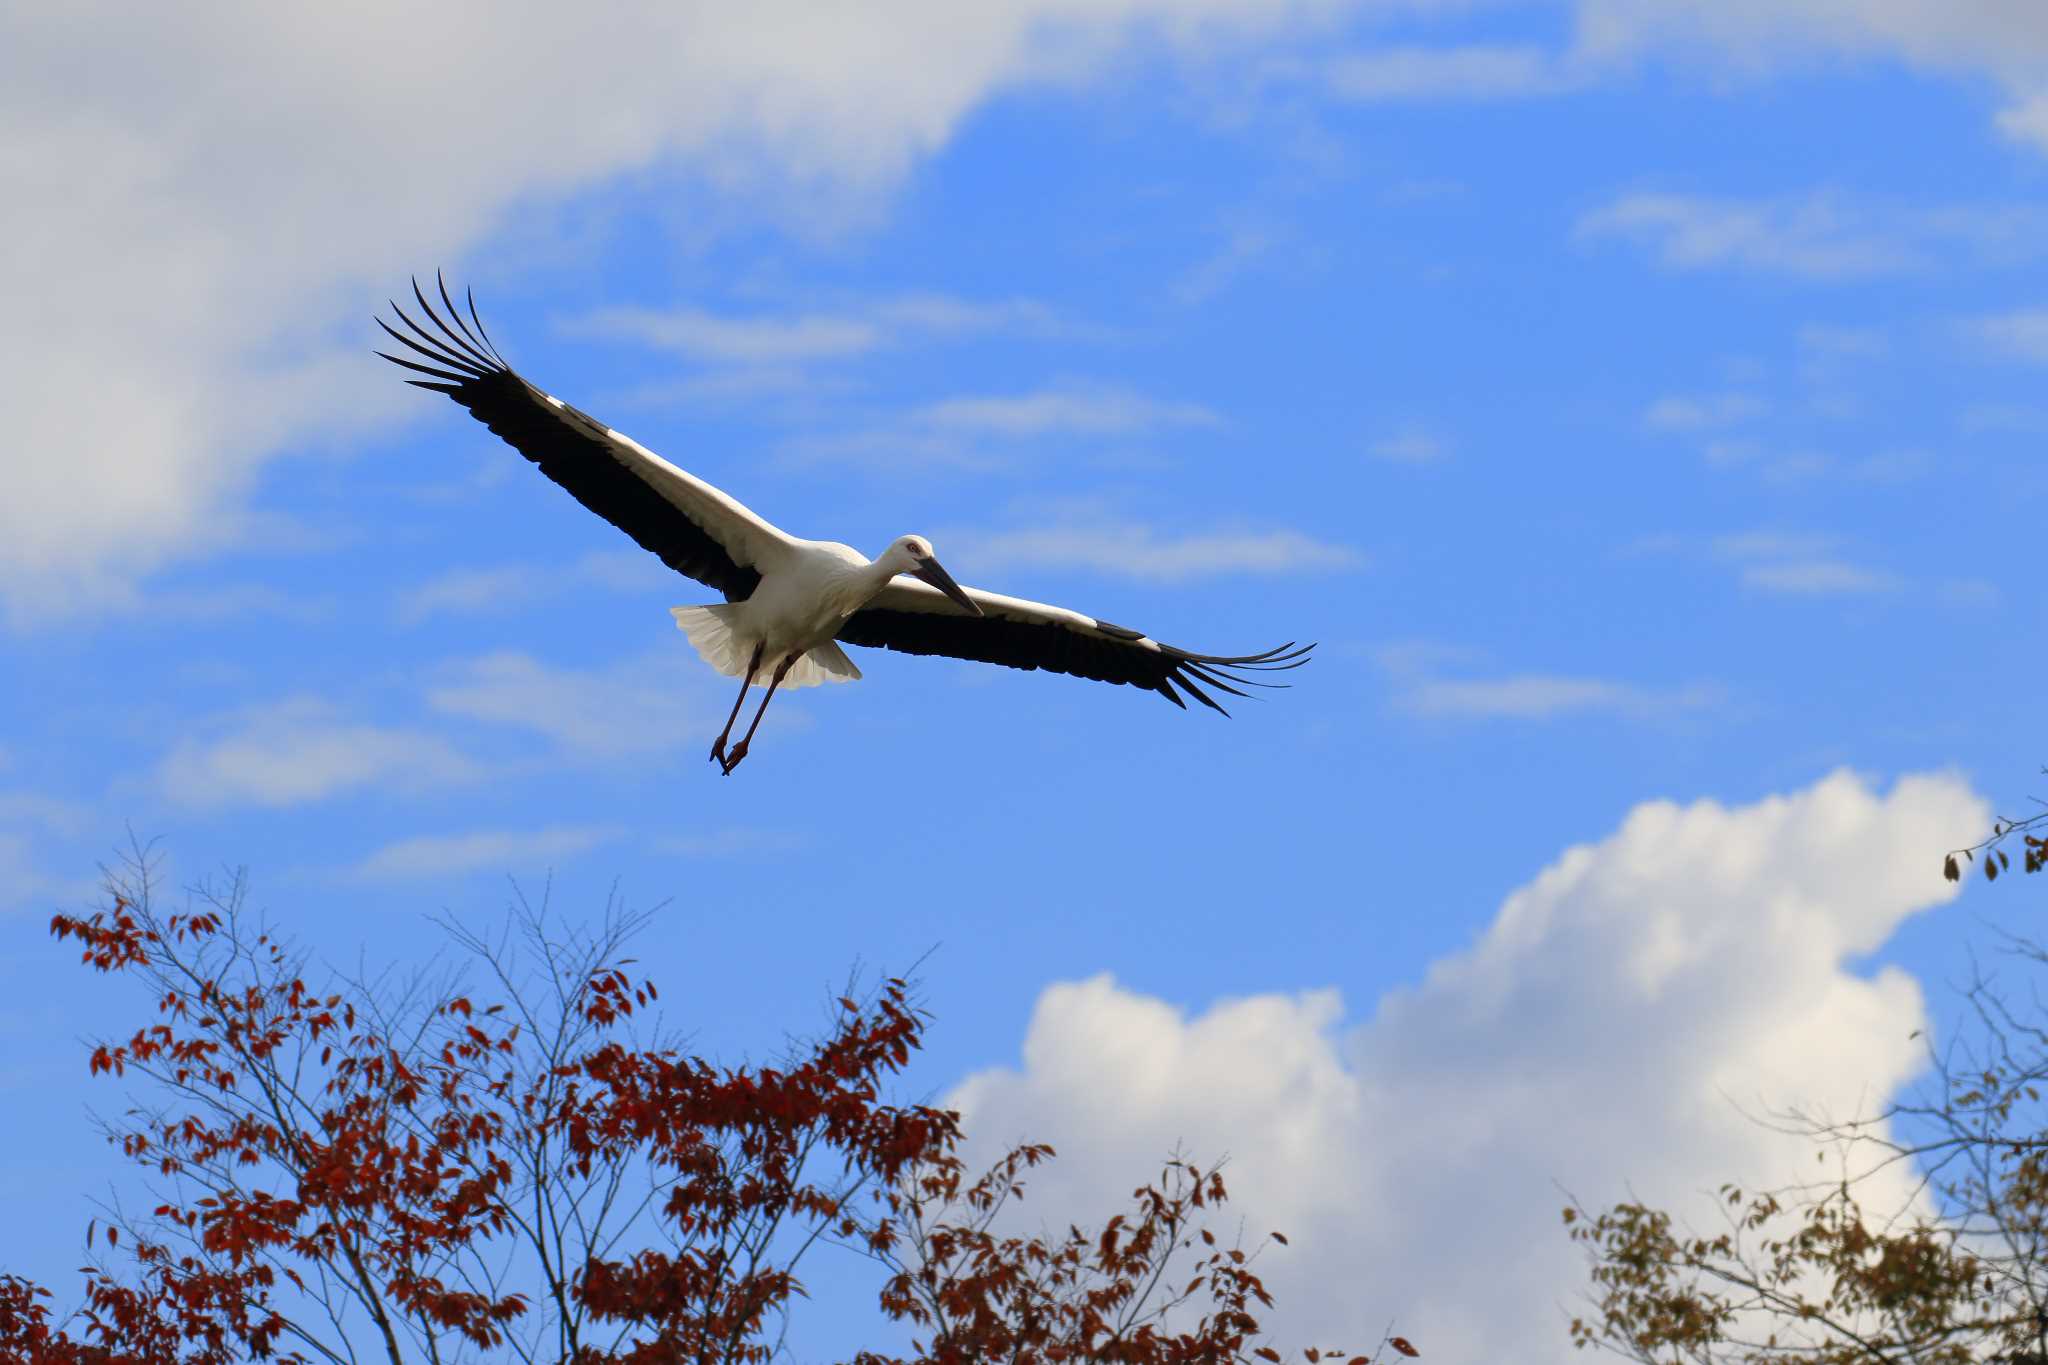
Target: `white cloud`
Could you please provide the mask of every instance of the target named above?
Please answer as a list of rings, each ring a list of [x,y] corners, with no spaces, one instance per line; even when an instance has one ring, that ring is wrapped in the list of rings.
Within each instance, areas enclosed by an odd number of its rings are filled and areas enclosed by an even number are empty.
[[[927,337],[948,338],[987,332],[1050,333],[1065,330],[1049,306],[1031,298],[979,301],[928,291],[858,301],[841,310],[790,315],[725,316],[694,307],[659,309],[632,307],[601,308],[562,322],[561,329],[566,335],[620,338],[714,363],[749,367],[737,373],[788,373],[773,367],[849,358]]]
[[[804,836],[792,831],[738,827],[729,827],[695,834],[665,836],[655,842],[655,851],[667,855],[693,859],[758,857],[767,858],[796,851],[805,845]]]
[[[1376,648],[1373,658],[1395,684],[1394,706],[1415,714],[1453,718],[1543,720],[1574,713],[1615,715],[1639,719],[1714,706],[1722,699],[1720,689],[1705,684],[1672,690],[1655,690],[1612,679],[1543,673],[1521,673],[1489,678],[1447,677],[1445,669],[1470,669],[1484,659],[1480,651],[1428,641],[1406,641]],[[1664,543],[1631,547],[1638,552],[1674,548]]]
[[[1835,56],[1900,60],[1918,67],[1973,77],[1988,76],[2003,84],[2015,102],[1998,116],[1997,126],[2008,136],[2048,150],[2048,92],[2043,91],[2044,71],[2048,71],[2048,25],[2035,5],[1988,0],[1943,4],[1919,0],[1662,0],[1578,0],[1577,51],[1589,61],[1614,61],[1654,50],[1696,61],[1714,59],[1759,73],[1788,62]]]
[[[867,310],[880,322],[894,330],[942,336],[955,336],[986,333],[1065,334],[1080,330],[1058,318],[1050,307],[1038,300],[1021,297],[994,301],[972,300],[935,292],[907,293],[873,301]]]
[[[1580,45],[1592,51],[1617,52],[1659,43],[1698,48],[1707,44],[1745,60],[1762,63],[1797,55],[1836,52],[1897,55],[1925,65],[1966,66],[2018,78],[2036,76],[2048,58],[2048,25],[2032,6],[1974,1],[1951,5],[1930,5],[1921,0],[1871,0],[1867,3],[1844,4],[1831,0],[1579,0]]]
[[[618,837],[618,831],[604,828],[552,827],[535,830],[484,830],[460,834],[419,836],[396,841],[379,848],[359,864],[352,875],[364,880],[402,880],[454,875],[486,868],[516,871],[567,860]]]
[[[1398,699],[1399,705],[1418,714],[1470,718],[1546,719],[1566,714],[1585,712],[1639,717],[1712,706],[1721,697],[1717,689],[1701,686],[1665,693],[1607,679],[1544,674],[1519,674],[1493,679],[1427,679],[1412,685]]]
[[[1643,424],[1652,430],[1675,432],[1693,432],[1738,424],[1760,415],[1768,409],[1762,400],[1753,395],[1739,392],[1692,396],[1667,396],[1657,399],[1645,410]]]
[[[45,874],[37,864],[32,843],[26,835],[0,830],[0,912],[29,907],[40,909],[50,901],[79,899],[66,894],[74,889]]]
[[[983,471],[1013,462],[1017,444],[1051,436],[1109,439],[1142,437],[1165,430],[1218,426],[1222,419],[1205,405],[1154,398],[1117,385],[1072,381],[1025,393],[1006,395],[961,395],[918,406],[867,429],[838,432],[813,432],[791,438],[781,446],[784,456],[797,463],[828,461],[858,464],[881,470],[939,466]]]
[[[1220,420],[1214,412],[1199,404],[1158,400],[1118,387],[1071,385],[1011,396],[962,396],[936,402],[912,411],[909,420],[915,425],[946,432],[1016,438],[1061,434],[1108,436],[1144,434],[1167,428],[1213,426]]]
[[[1777,203],[1724,200],[1674,194],[1639,193],[1627,195],[1581,219],[1577,231],[1583,237],[1619,236],[1647,247],[1667,266],[1684,269],[1726,266],[1820,278],[1858,277],[1899,271],[1918,263],[1911,246],[1863,223],[1830,196],[1818,195],[1799,201]]]
[[[1796,559],[1810,559],[1824,556],[1838,543],[1836,537],[1812,533],[1770,530],[1726,534],[1716,538],[1711,545],[1714,553],[1723,558],[1742,561]]]
[[[1885,354],[1889,348],[1889,338],[1883,329],[1872,327],[1856,327],[1821,324],[1806,324],[1798,330],[1799,347],[1811,360],[1840,360],[1873,358]]]
[[[1248,272],[1272,258],[1286,243],[1286,234],[1266,223],[1240,223],[1227,228],[1220,246],[1184,271],[1174,283],[1171,292],[1176,301],[1187,306],[1199,305],[1222,293]]]
[[[1419,425],[1408,425],[1370,443],[1367,448],[1369,454],[1376,458],[1392,462],[1417,464],[1434,462],[1448,455],[1448,445],[1440,436]]]
[[[2007,263],[2039,256],[2046,219],[2036,208],[1987,205],[1910,206],[1862,201],[1825,190],[1797,197],[1751,200],[1656,192],[1630,193],[1582,217],[1575,230],[1581,238],[1618,237],[1647,249],[1668,267],[1683,270],[1730,268],[1822,280],[1857,279],[1921,269],[1956,261]]]
[[[155,786],[171,800],[195,806],[250,805],[279,807],[304,804],[370,785],[408,790],[476,780],[480,770],[439,736],[421,731],[349,720],[323,700],[301,696],[235,715],[214,738],[182,738],[156,768]]]
[[[1891,591],[1901,585],[1897,575],[1834,559],[1809,559],[1748,566],[1742,570],[1741,581],[1746,586],[1784,594],[1817,596],[1822,595],[1857,594]]]
[[[1081,569],[1157,583],[1177,583],[1227,574],[1281,574],[1335,571],[1355,567],[1362,561],[1356,551],[1291,530],[1167,533],[1147,524],[1090,517],[1079,522],[990,532],[959,531],[948,534],[948,556],[978,572],[1024,567]]]
[[[1503,98],[1561,93],[1580,85],[1581,78],[1565,69],[1558,57],[1536,46],[1403,46],[1353,53],[1333,59],[1322,70],[1327,90],[1342,98],[1367,101]]]
[[[716,729],[707,724],[711,707],[700,704],[701,686],[710,676],[685,647],[594,669],[558,668],[520,652],[499,652],[447,666],[428,692],[429,706],[441,713],[534,732],[549,738],[565,756],[598,761],[654,752],[701,739],[707,746]]]
[[[592,552],[570,566],[516,565],[453,569],[399,593],[398,616],[411,625],[440,614],[462,615],[488,613],[526,607],[580,587],[595,587],[625,591],[649,591],[670,580],[670,572],[649,554],[636,550],[613,552]]]
[[[50,832],[73,834],[81,832],[90,820],[90,809],[83,804],[72,800],[23,791],[0,792],[0,823],[34,825]]]
[[[1976,404],[1965,408],[1958,416],[1958,425],[1966,432],[1993,432],[2032,435],[2048,434],[2048,409],[2018,404]]]
[[[994,93],[1026,83],[1084,80],[1136,43],[1188,52],[1249,46],[1320,20],[1339,0],[1129,0],[1082,8],[1057,0],[938,6],[911,0],[850,8],[783,3],[575,10],[535,3],[405,6],[383,0],[337,9],[205,2],[134,9],[88,1],[9,10],[0,47],[0,240],[0,295],[9,301],[0,351],[12,380],[14,445],[46,454],[10,470],[9,496],[0,505],[0,595],[16,617],[106,598],[139,573],[239,535],[238,511],[263,462],[287,443],[339,438],[404,411],[405,395],[365,353],[362,318],[376,299],[420,264],[449,260],[508,223],[633,170],[680,171],[805,228],[840,220],[946,142],[962,117]],[[817,347],[831,338],[699,331],[702,346]]]
[[[816,315],[790,318],[724,318],[696,309],[609,308],[595,311],[563,325],[569,335],[623,338],[707,361],[760,365],[852,356],[874,349],[882,339],[881,331],[869,321]]]
[[[1508,899],[1477,943],[1436,962],[1419,985],[1391,993],[1349,1031],[1335,990],[1224,1000],[1197,1014],[1099,978],[1046,988],[1030,1021],[1019,1066],[974,1074],[948,1096],[983,1153],[1018,1137],[1054,1143],[1060,1158],[1035,1174],[1024,1216],[1056,1225],[1096,1217],[1177,1142],[1202,1159],[1229,1155],[1233,1208],[1254,1235],[1278,1227],[1292,1239],[1258,1267],[1281,1304],[1270,1322],[1285,1340],[1372,1345],[1390,1319],[1432,1359],[1570,1361],[1564,1325],[1585,1290],[1584,1261],[1558,1224],[1566,1189],[1594,1206],[1633,1194],[1706,1220],[1721,1180],[1779,1185],[1813,1170],[1811,1150],[1742,1113],[1796,1104],[1842,1116],[1870,1111],[1922,1065],[1913,1031],[1927,1024],[1918,984],[1896,968],[1867,973],[1854,965],[1911,916],[1951,899],[1938,854],[1982,831],[1990,811],[1957,779],[1905,778],[1884,794],[1840,773],[1804,791],[1747,805],[1643,803],[1605,840],[1571,849]],[[1869,1187],[1874,1201],[1908,1198],[1900,1172]]]
[[[885,427],[859,431],[811,433],[791,438],[780,447],[784,459],[799,465],[817,462],[848,463],[882,471],[937,467],[981,471],[996,468],[1004,462],[956,432],[922,431]]]
[[[2012,357],[2036,363],[2048,363],[2048,309],[2029,309],[1976,319],[1968,324],[1968,329],[1980,340],[1992,348]]]
[[[2038,151],[2048,152],[2048,94],[2035,94],[2017,105],[2000,112],[1995,121],[1999,130],[2014,141],[2030,144]]]
[[[1788,595],[1815,596],[1888,592],[1903,586],[1900,578],[1892,573],[1855,564],[1837,553],[1838,539],[1832,536],[1771,530],[1724,535],[1713,540],[1712,551],[1717,558],[1741,564],[1740,581],[1746,587]]]

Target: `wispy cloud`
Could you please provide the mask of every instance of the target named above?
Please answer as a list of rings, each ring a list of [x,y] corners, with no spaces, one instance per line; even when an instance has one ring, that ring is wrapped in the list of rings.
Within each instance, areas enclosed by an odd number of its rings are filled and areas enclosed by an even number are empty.
[[[708,361],[755,365],[845,357],[869,352],[882,343],[884,331],[872,321],[823,315],[732,317],[688,307],[663,310],[632,307],[599,309],[561,324],[561,330],[572,336],[599,337],[630,341]]]
[[[1746,200],[1666,193],[1630,193],[1582,217],[1576,228],[1581,238],[1622,238],[1643,247],[1673,269],[1733,268],[1821,280],[1857,279],[1918,269],[1953,261],[2008,262],[2039,256],[2048,215],[2034,208],[1959,205],[1929,208],[1861,202],[1826,191],[1800,197],[1771,200]]]
[[[802,848],[806,842],[805,836],[793,831],[739,827],[729,827],[695,834],[665,836],[655,841],[654,848],[659,853],[691,859],[736,858],[785,854]]]
[[[89,808],[80,802],[26,791],[0,792],[0,823],[34,825],[55,833],[74,834],[84,829],[90,817]]]
[[[1352,548],[1321,541],[1296,530],[1167,532],[1148,524],[1091,514],[1049,525],[992,531],[958,531],[947,534],[948,554],[958,563],[975,565],[975,571],[1020,568],[1079,569],[1167,585],[1232,574],[1280,575],[1336,571],[1359,566],[1362,557]]]
[[[481,775],[476,765],[435,734],[347,719],[328,701],[300,696],[239,713],[217,727],[212,738],[182,738],[156,768],[154,785],[170,800],[193,806],[248,805],[282,807],[304,804],[368,786],[412,790],[472,781]]]
[[[1711,544],[1714,557],[1738,565],[1741,585],[1766,592],[1799,596],[1816,596],[1889,592],[1903,585],[1898,575],[1854,563],[1838,554],[1836,537],[1808,533],[1762,530],[1721,536]]]
[[[647,591],[669,578],[657,559],[639,550],[612,552],[594,552],[567,566],[515,565],[454,569],[400,592],[397,607],[399,620],[414,625],[437,614],[470,615],[526,607],[584,586],[627,591]]]
[[[881,470],[934,467],[986,471],[1002,466],[1006,460],[960,433],[912,429],[899,425],[844,432],[814,432],[792,437],[781,444],[778,451],[785,460],[796,465],[819,463],[865,466]]]
[[[1373,652],[1376,660],[1395,685],[1394,706],[1413,714],[1445,718],[1546,720],[1573,714],[1613,715],[1634,720],[1715,706],[1723,699],[1720,688],[1704,684],[1663,691],[1596,676],[1525,672],[1486,677],[1445,677],[1447,668],[1469,673],[1481,656],[1474,650],[1427,641],[1408,641],[1386,645]]]
[[[1274,255],[1284,243],[1284,234],[1266,224],[1240,224],[1227,230],[1221,245],[1185,270],[1173,283],[1171,291],[1175,301],[1188,306],[1199,305],[1220,294],[1245,274]]]
[[[1672,395],[1658,398],[1649,405],[1643,416],[1643,425],[1651,430],[1669,432],[1693,432],[1735,425],[1761,415],[1768,410],[1767,405],[1755,395],[1737,392],[1705,395]]]
[[[2048,363],[2048,309],[2026,309],[1978,318],[1965,324],[1966,330],[1991,349],[2013,358],[2035,363]]]
[[[1420,464],[1434,462],[1445,458],[1449,452],[1448,443],[1441,437],[1423,426],[1409,424],[1369,443],[1366,451],[1375,458],[1396,463]]]
[[[959,395],[923,404],[864,429],[839,432],[814,432],[790,438],[780,447],[785,456],[798,463],[824,461],[890,468],[944,466],[965,469],[991,469],[1015,459],[1009,448],[1038,438],[1061,437],[1103,441],[1144,437],[1167,431],[1216,427],[1224,419],[1202,404],[1153,397],[1122,386],[1098,382],[1068,381],[1017,394]]]
[[[1957,423],[1966,432],[1993,432],[2032,435],[2048,434],[2048,408],[2017,404],[1976,404],[1965,408],[1958,416]]]
[[[389,843],[372,853],[351,871],[356,879],[377,881],[405,880],[460,874],[486,868],[520,870],[573,857],[619,837],[619,831],[611,828],[558,826],[534,830],[482,830],[458,834],[418,836]]]
[[[1741,581],[1746,586],[1777,593],[1808,596],[1889,592],[1901,585],[1896,574],[1833,559],[1813,559],[1746,566],[1741,572]]]
[[[1444,47],[1399,46],[1352,53],[1332,59],[1321,69],[1326,90],[1340,98],[1363,101],[1490,99],[1556,94],[1575,88],[1584,82],[1556,55],[1535,46],[1475,45]]]
[[[1058,434],[1105,436],[1145,434],[1163,429],[1213,426],[1221,422],[1216,413],[1200,404],[1161,400],[1116,386],[1071,384],[1015,395],[954,397],[918,408],[908,416],[913,425],[937,431],[1012,438],[1024,438]]]
[[[1857,327],[1822,324],[1808,324],[1800,327],[1797,337],[1801,351],[1811,359],[1835,360],[1866,359],[1881,356],[1889,350],[1889,337],[1883,329],[1872,327]]]
[[[753,369],[850,358],[927,337],[945,338],[980,333],[1049,333],[1063,329],[1059,319],[1045,303],[1023,298],[992,301],[971,300],[934,292],[919,292],[853,302],[838,311],[740,315],[721,314],[694,307],[663,309],[620,307],[600,309],[561,322],[560,329],[568,335],[621,339],[688,356],[695,360]]]
[[[1547,719],[1571,713],[1599,713],[1641,717],[1709,706],[1721,699],[1718,690],[1701,686],[1663,693],[1608,679],[1529,673],[1486,679],[1436,679],[1418,683],[1403,693],[1398,702],[1403,708],[1424,715],[1467,718]]]
[[[427,694],[428,705],[443,714],[529,731],[549,739],[563,757],[600,761],[665,749],[699,738],[703,717],[698,688],[705,675],[691,661],[675,653],[629,660],[598,669],[557,668],[524,653],[505,651],[445,666]]]

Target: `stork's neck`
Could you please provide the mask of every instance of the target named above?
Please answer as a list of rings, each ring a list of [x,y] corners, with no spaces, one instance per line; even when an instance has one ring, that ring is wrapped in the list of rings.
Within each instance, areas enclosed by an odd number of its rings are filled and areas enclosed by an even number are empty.
[[[858,575],[866,592],[863,601],[871,598],[889,584],[902,570],[892,565],[890,556],[885,553],[882,557],[870,562]]]
[[[887,555],[853,569],[838,580],[838,586],[831,591],[839,616],[848,616],[862,608],[896,576],[899,570],[889,566]]]

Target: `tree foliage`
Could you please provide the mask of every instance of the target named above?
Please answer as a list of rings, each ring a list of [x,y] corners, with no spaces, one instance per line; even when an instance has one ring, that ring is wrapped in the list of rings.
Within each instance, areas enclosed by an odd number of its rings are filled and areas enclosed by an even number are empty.
[[[0,1274],[0,1360],[208,1365],[253,1357],[298,1361],[513,1358],[580,1362],[765,1362],[776,1354],[789,1311],[804,1292],[798,1264],[821,1243],[878,1263],[880,1316],[908,1325],[908,1356],[847,1352],[860,1365],[954,1365],[990,1361],[1210,1365],[1282,1358],[1261,1339],[1258,1313],[1272,1306],[1246,1248],[1222,1243],[1204,1222],[1228,1197],[1219,1171],[1175,1159],[1099,1232],[1010,1236],[998,1219],[1051,1148],[1021,1145],[977,1177],[964,1167],[958,1114],[883,1097],[921,1042],[926,1021],[900,979],[834,1002],[830,1027],[775,1066],[719,1066],[658,1033],[658,992],[621,953],[641,919],[613,911],[590,932],[568,931],[531,907],[495,942],[445,925],[487,979],[489,1000],[454,970],[309,987],[305,962],[247,912],[237,883],[164,911],[142,860],[111,881],[106,905],[51,924],[91,968],[142,982],[155,1009],[149,1022],[91,1049],[89,1069],[138,1091],[132,1107],[103,1130],[152,1183],[146,1213],[115,1207],[87,1229],[93,1252],[78,1309],[59,1321],[46,1288]]]
[[[1605,1347],[1642,1362],[1868,1365],[1885,1362],[1955,1365],[1978,1361],[2048,1362],[2048,1110],[2048,1008],[2037,994],[2015,1009],[1994,980],[1980,976],[1966,991],[1969,1025],[1946,1051],[1932,1055],[1933,1076],[1915,1097],[1850,1123],[1793,1120],[1845,1173],[1828,1184],[1759,1194],[1724,1186],[1721,1223],[1707,1230],[1683,1228],[1666,1211],[1631,1200],[1593,1214],[1575,1205],[1563,1211],[1570,1235],[1589,1252],[1592,1308],[1570,1328],[1576,1345]],[[1865,1207],[1860,1195],[1880,1172],[1913,1176],[1913,1194],[1906,1206]],[[2048,966],[2048,952],[2015,942],[2012,955],[2032,972]]]

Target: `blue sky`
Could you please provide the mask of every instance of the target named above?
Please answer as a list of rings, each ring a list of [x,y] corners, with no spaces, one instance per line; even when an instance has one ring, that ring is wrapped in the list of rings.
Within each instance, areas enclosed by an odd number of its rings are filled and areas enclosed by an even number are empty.
[[[2030,790],[2030,581],[2048,432],[2048,29],[1996,5],[1270,5],[1016,4],[975,10],[697,11],[477,25],[476,16],[162,14],[110,38],[88,13],[0,17],[0,115],[23,194],[6,207],[11,494],[0,506],[0,920],[10,1225],[0,1262],[68,1286],[87,1195],[114,1172],[89,1139],[78,1040],[131,998],[77,975],[42,930],[131,831],[158,844],[175,880],[243,864],[273,919],[330,960],[427,952],[437,910],[483,921],[548,876],[564,911],[666,903],[640,953],[707,1049],[769,1051],[853,965],[923,968],[937,1027],[917,1079],[1006,1137],[1043,1136],[1070,1154],[1059,1214],[1094,1215],[1173,1143],[1232,1152],[1261,1219],[1310,1234],[1304,1265],[1274,1272],[1302,1334],[1374,1336],[1390,1317],[1428,1349],[1562,1357],[1575,1256],[1553,1229],[1558,1182],[1595,1201],[1635,1187],[1674,1200],[1790,1158],[1728,1099],[1868,1101],[1914,1074],[1909,1034],[1996,920],[2023,924],[2028,887],[1943,905],[1939,856]],[[917,530],[962,581],[1075,607],[1202,651],[1319,641],[1296,686],[1218,717],[1079,681],[865,652],[863,683],[779,698],[746,765],[727,781],[703,757],[730,696],[670,624],[668,606],[712,600],[578,507],[477,424],[369,357],[372,311],[437,265],[466,285],[521,372],[798,532],[879,549]],[[1565,1109],[1593,1116],[1537,1141],[1526,1129]],[[1179,1080],[1138,1115],[1118,1108],[1165,1075]]]

